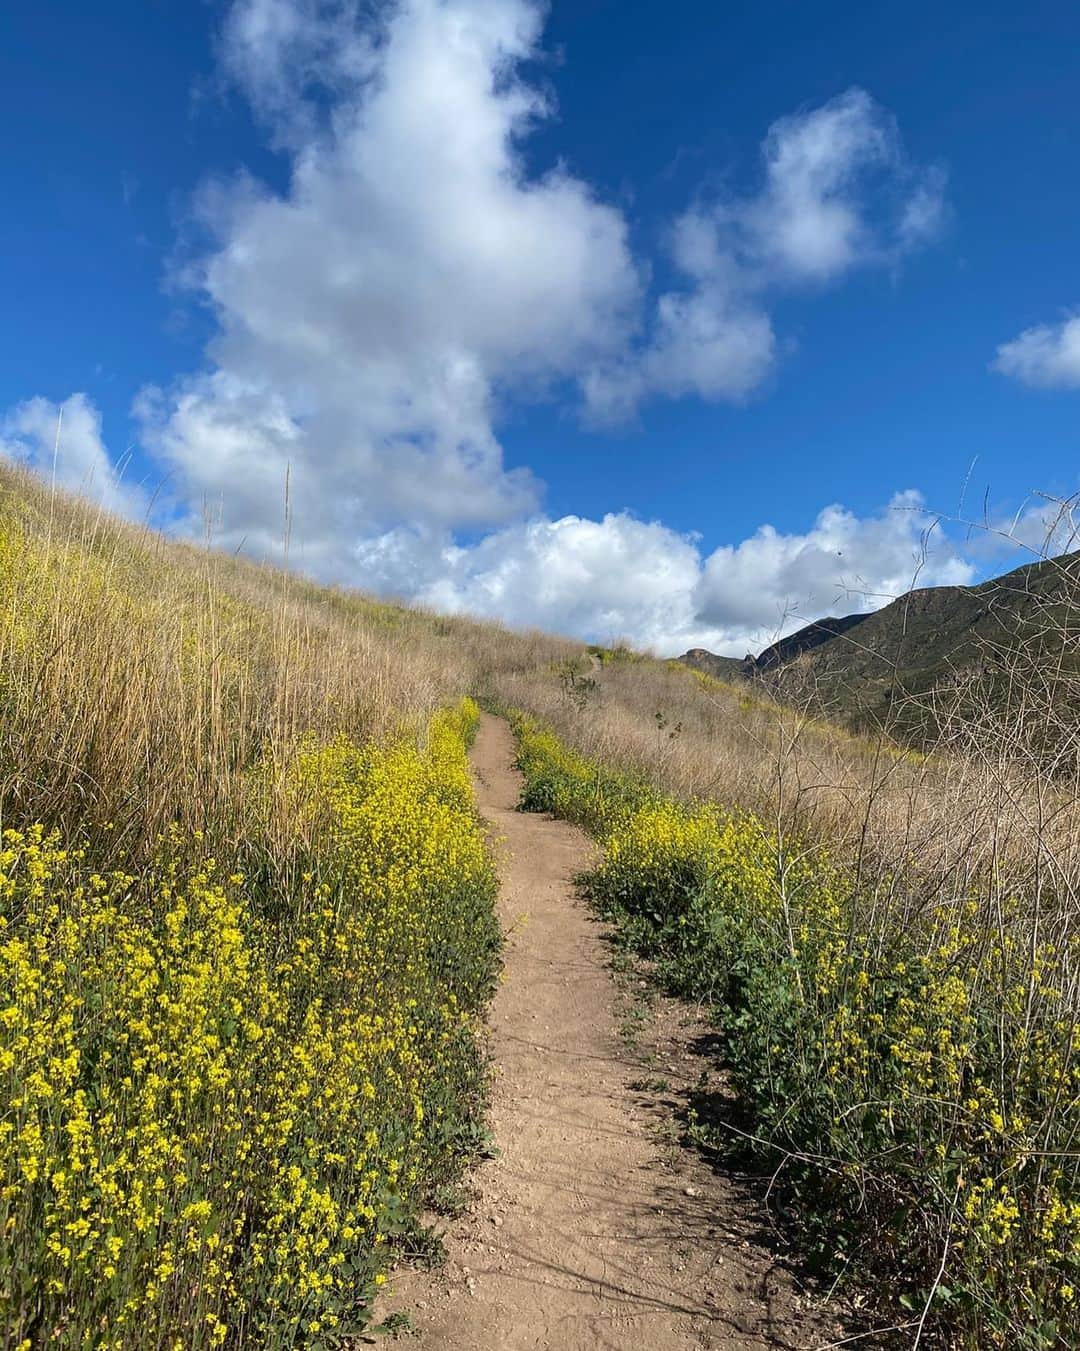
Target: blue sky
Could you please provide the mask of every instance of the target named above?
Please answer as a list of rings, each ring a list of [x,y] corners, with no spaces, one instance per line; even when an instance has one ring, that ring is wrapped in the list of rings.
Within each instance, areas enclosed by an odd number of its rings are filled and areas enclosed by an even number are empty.
[[[3,17],[1,287],[7,320],[0,338],[0,447],[51,473],[57,411],[64,406],[57,474],[121,510],[191,532],[209,503],[221,543],[271,557],[279,546],[285,467],[291,474],[300,565],[319,576],[599,639],[623,636],[673,652],[695,642],[739,652],[808,617],[873,605],[909,584],[933,513],[990,514],[1036,543],[1047,518],[1031,490],[1067,497],[1078,489],[1080,282],[1075,276],[1080,11],[1069,5],[778,4],[629,6],[609,0],[401,0],[237,0],[231,4],[115,1],[102,13],[64,2],[9,8]],[[1014,559],[948,523],[935,529],[920,582],[967,581]]]

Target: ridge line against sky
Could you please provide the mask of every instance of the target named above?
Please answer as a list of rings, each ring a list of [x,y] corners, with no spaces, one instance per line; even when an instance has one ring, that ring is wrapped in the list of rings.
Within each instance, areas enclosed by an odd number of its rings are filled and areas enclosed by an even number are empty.
[[[794,433],[774,450],[777,499],[763,498],[739,535],[724,500],[744,461],[707,443],[733,443],[770,403],[803,398],[818,314],[835,315],[828,342],[838,361],[855,361],[854,334],[880,314],[882,358],[906,290],[927,295],[924,269],[942,269],[970,225],[953,199],[958,170],[949,146],[909,148],[902,119],[857,78],[813,99],[794,93],[742,137],[743,170],[690,153],[696,172],[647,211],[562,153],[575,137],[556,83],[576,60],[544,36],[565,12],[524,0],[413,0],[364,6],[345,0],[238,0],[210,12],[201,40],[212,77],[189,80],[222,116],[249,126],[243,152],[229,167],[202,165],[159,278],[177,304],[201,316],[201,348],[164,377],[130,366],[132,448],[108,435],[95,386],[49,394],[23,389],[0,418],[0,451],[51,474],[61,408],[57,479],[132,517],[154,516],[175,532],[202,535],[204,503],[212,503],[218,543],[262,557],[280,557],[285,479],[291,484],[293,559],[312,576],[602,641],[624,638],[669,654],[695,645],[737,655],[820,615],[875,607],[911,586],[971,582],[1003,556],[992,535],[974,539],[939,522],[905,456],[868,453],[857,506],[805,496],[814,468],[795,465],[812,438]],[[1039,317],[1024,309],[1009,337],[988,331],[966,378],[1029,406],[1080,386],[1080,316]],[[1009,483],[994,497],[990,524],[1034,548],[1067,546],[1052,503],[1022,500],[1028,488],[1075,491],[1072,463],[1050,483]],[[530,444],[526,427],[572,446],[576,460]],[[703,10],[702,61],[725,33]],[[978,444],[956,448],[957,483],[980,453]],[[836,402],[813,432],[819,445],[845,410]],[[789,467],[795,492],[778,501]]]

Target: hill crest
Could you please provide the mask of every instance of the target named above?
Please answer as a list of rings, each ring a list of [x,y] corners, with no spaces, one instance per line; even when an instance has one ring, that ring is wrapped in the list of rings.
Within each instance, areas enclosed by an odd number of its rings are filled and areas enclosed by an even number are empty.
[[[1026,660],[1036,660],[1066,647],[1065,616],[1080,592],[1080,551],[1026,564],[976,585],[915,588],[876,611],[818,620],[741,660],[694,648],[677,659],[682,663],[726,681],[756,681],[785,699],[808,701],[851,726],[880,725],[893,706],[955,684],[963,675],[985,675],[1008,655],[1023,652]]]

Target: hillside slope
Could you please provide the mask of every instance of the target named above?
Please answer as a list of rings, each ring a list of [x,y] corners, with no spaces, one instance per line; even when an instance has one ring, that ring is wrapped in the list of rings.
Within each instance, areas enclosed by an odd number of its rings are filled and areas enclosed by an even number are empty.
[[[0,463],[0,1172],[4,1241],[0,1248],[0,1340],[8,1347],[265,1347],[326,1346],[365,1329],[392,1255],[389,1238],[418,1232],[420,1217],[457,1177],[483,1137],[487,1068],[481,1021],[499,966],[494,873],[472,795],[466,752],[479,713],[467,694],[488,673],[536,669],[577,650],[571,645],[389,605],[187,544],[112,518]]]
[[[973,587],[942,587],[915,589],[874,613],[820,620],[773,644],[756,657],[738,661],[694,649],[678,660],[722,679],[754,681],[791,702],[805,702],[853,727],[890,726],[890,730],[922,738],[934,734],[971,698],[976,686],[981,701],[1003,699],[1016,663],[1071,668],[1070,627],[1080,586],[1080,552],[1031,563]]]
[[[1075,1321],[1066,1255],[1080,1251],[1080,1181],[1075,1160],[1080,879],[1078,718],[1052,704],[1073,669],[1076,557],[1021,571],[982,587],[919,592],[860,622],[815,625],[755,660],[753,681],[722,682],[682,665],[383,603],[119,522],[0,464],[0,820],[6,830],[0,879],[0,1069],[9,1072],[0,1158],[8,1242],[0,1247],[0,1321],[12,1344],[79,1348],[100,1333],[115,1348],[316,1345],[365,1329],[390,1256],[387,1234],[410,1236],[428,1206],[447,1199],[482,1136],[487,1069],[479,1033],[499,954],[492,868],[467,775],[466,747],[482,701],[516,710],[529,804],[586,825],[606,852],[593,888],[656,976],[703,1007],[726,1007],[712,1050],[761,1146],[761,1176],[785,1159],[786,1213],[863,1251],[894,1322],[932,1286],[970,1293],[932,1314],[932,1323],[965,1326],[969,1345],[1051,1347]],[[930,756],[848,733],[761,694],[802,680],[814,694],[901,707],[920,680],[980,711],[1018,700],[1024,714]],[[1063,1162],[1049,1173],[1029,1167],[1034,1143]],[[951,1203],[961,1177],[979,1182],[961,1211]],[[1030,749],[1040,740],[1059,757],[1053,775]]]

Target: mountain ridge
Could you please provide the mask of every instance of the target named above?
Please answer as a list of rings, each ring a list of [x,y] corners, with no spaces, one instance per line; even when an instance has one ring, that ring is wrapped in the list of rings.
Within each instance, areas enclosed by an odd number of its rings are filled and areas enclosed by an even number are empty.
[[[1080,594],[1080,551],[1024,564],[1000,576],[973,585],[915,588],[875,611],[819,619],[742,660],[693,648],[676,660],[727,682],[752,682],[765,687],[785,701],[807,702],[852,727],[880,726],[896,706],[908,704],[907,731],[915,734],[927,719],[914,713],[913,702],[933,703],[935,694],[970,677],[986,676],[1014,657],[1035,662],[1069,650],[1068,613]]]

